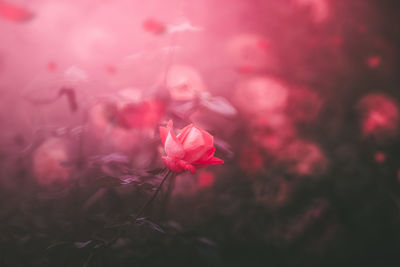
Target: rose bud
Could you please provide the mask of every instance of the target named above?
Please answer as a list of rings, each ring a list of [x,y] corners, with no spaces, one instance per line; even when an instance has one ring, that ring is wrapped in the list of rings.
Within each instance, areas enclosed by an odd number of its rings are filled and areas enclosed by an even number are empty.
[[[192,173],[196,173],[196,169],[209,165],[222,164],[224,161],[218,158],[214,157],[215,150],[213,136],[207,132],[191,124],[183,128],[180,133],[176,136],[173,131],[173,122],[169,120],[167,127],[160,127],[160,136],[167,156],[162,158],[167,168],[174,172],[179,173],[188,170]]]

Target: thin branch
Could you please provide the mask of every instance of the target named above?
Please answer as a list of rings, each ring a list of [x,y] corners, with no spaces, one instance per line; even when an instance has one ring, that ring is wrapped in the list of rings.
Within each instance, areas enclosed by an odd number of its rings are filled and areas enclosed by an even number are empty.
[[[137,214],[135,218],[135,222],[137,220],[144,211],[154,200],[158,194],[162,187],[164,183],[167,179],[172,173],[169,169],[168,171],[160,184],[153,195],[145,204]]]

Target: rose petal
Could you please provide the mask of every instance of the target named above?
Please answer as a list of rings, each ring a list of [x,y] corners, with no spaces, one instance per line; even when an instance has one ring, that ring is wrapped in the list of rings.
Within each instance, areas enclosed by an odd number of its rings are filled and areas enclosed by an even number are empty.
[[[204,158],[208,159],[209,157],[209,152],[212,148],[204,146],[200,146],[198,147],[193,149],[187,150],[185,150],[185,155],[183,159],[184,160],[190,163],[193,163],[200,160]]]
[[[195,173],[196,171],[196,167],[191,164],[185,161],[173,158],[166,157],[162,157],[162,159],[167,168],[172,171],[178,173],[186,170],[192,172],[190,173]]]
[[[223,164],[224,162],[223,160],[216,157],[213,157],[208,160],[203,162],[199,162],[195,164],[197,165],[214,165]]]
[[[185,151],[194,150],[200,147],[203,147],[204,145],[203,134],[202,136],[201,130],[196,127],[192,127],[190,131],[188,132],[186,137],[182,143],[183,147],[184,147]]]
[[[177,136],[181,143],[183,144],[188,135],[194,126],[192,125],[194,124],[191,124],[183,128],[179,134],[177,135],[179,136]]]
[[[201,131],[204,142],[205,145],[208,146],[213,146],[214,144],[213,136],[206,131],[202,130]]]
[[[174,159],[167,157],[162,157],[162,159],[166,167],[170,170],[178,173],[183,171],[184,170],[182,166],[180,165],[176,159]]]
[[[163,145],[165,146],[165,142],[168,135],[169,130],[173,129],[173,124],[172,120],[169,120],[167,126],[168,127],[162,127],[164,126],[159,127],[160,137]]]
[[[184,170],[188,170],[189,171],[193,174],[197,171],[196,170],[195,166],[194,166],[191,164],[185,161],[181,160],[180,159],[180,163],[179,163],[182,167]]]
[[[175,158],[182,159],[185,154],[185,151],[182,145],[174,134],[173,129],[169,129],[167,137],[165,141],[165,151],[168,156],[172,158]]]
[[[214,148],[216,147],[211,147],[204,151],[196,160],[192,161],[193,164],[196,164],[206,162],[213,157],[216,149]],[[186,154],[184,159],[186,160]]]
[[[221,159],[216,157],[213,157],[209,160],[208,160],[207,164],[214,165],[223,164],[224,162],[225,161]]]

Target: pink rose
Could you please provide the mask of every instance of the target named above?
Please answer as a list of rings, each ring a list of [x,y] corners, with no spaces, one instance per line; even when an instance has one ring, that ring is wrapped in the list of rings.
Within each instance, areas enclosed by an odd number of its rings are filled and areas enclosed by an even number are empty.
[[[213,136],[203,130],[198,128],[191,124],[183,128],[177,136],[174,133],[171,119],[168,123],[167,127],[160,127],[160,136],[167,156],[162,158],[167,168],[174,172],[182,172],[188,170],[192,173],[195,173],[197,168],[203,167],[207,165],[211,165],[222,164],[224,161],[218,158],[214,157],[215,149],[213,142]]]

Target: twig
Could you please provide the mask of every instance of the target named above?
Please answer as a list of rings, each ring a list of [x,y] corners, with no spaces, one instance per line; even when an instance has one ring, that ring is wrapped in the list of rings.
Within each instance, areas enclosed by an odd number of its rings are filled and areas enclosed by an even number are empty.
[[[153,195],[145,204],[140,210],[135,217],[135,221],[137,220],[144,211],[154,200],[158,194],[162,187],[162,186],[167,179],[172,173],[169,169],[168,171],[160,184]]]

